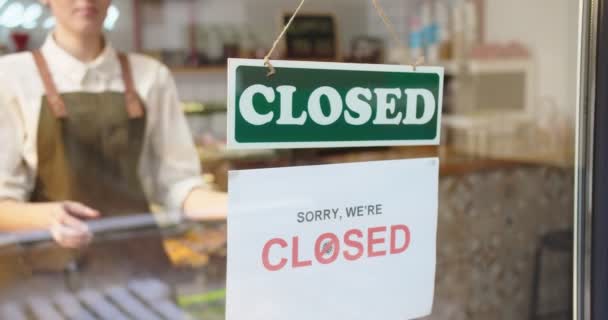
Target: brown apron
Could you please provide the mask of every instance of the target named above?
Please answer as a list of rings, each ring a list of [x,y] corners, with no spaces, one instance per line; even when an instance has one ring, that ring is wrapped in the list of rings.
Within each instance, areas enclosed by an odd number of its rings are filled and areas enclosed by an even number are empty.
[[[46,98],[42,101],[37,138],[38,170],[35,187],[31,198],[31,202],[77,201],[100,211],[103,217],[108,217],[149,212],[149,206],[138,176],[138,165],[143,146],[146,123],[145,110],[135,90],[130,66],[126,54],[118,53],[126,92],[87,93],[83,92],[59,94],[41,51],[35,51],[33,55],[46,91]],[[24,256],[21,267],[26,267],[32,274],[61,271],[68,265],[79,265],[78,276],[85,285],[111,281],[124,281],[133,276],[163,272],[171,267],[162,245],[160,231],[145,235],[129,238],[122,241],[94,242],[90,247],[78,250],[69,250],[57,247],[40,250],[28,250]]]

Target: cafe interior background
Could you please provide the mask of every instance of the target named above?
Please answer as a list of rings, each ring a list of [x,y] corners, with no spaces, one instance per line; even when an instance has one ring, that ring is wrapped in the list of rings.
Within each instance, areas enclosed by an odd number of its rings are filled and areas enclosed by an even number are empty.
[[[571,307],[571,282],[574,142],[578,13],[578,1],[560,0],[427,0],[380,0],[407,49],[392,40],[371,2],[366,0],[309,0],[274,58],[369,63],[414,63],[417,56],[425,56],[424,65],[443,65],[446,73],[440,147],[413,147],[232,151],[226,150],[226,61],[228,57],[263,58],[298,0],[114,0],[105,26],[109,38],[118,49],[137,51],[159,59],[171,67],[206,172],[205,179],[221,190],[227,189],[227,170],[419,157],[439,154],[441,158],[436,287],[433,314],[427,319],[569,319]],[[39,46],[55,22],[37,1],[0,0],[0,55]],[[190,252],[167,241],[166,248],[174,261],[197,268],[208,267],[209,256],[225,254],[221,233],[213,252]],[[208,234],[202,233],[193,238],[204,242]]]

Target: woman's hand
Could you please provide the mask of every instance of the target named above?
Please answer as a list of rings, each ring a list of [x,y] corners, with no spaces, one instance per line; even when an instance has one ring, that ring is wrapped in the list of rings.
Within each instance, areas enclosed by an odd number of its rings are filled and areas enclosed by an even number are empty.
[[[91,219],[99,217],[99,212],[84,205],[76,202],[49,203],[51,218],[49,229],[55,241],[61,246],[67,248],[78,248],[86,246],[91,242],[93,235],[83,220],[87,219]]]
[[[193,220],[202,221],[219,221],[226,220],[228,208],[228,198],[226,193],[198,188],[200,189],[194,189],[188,196],[184,204],[184,212],[187,217]]]

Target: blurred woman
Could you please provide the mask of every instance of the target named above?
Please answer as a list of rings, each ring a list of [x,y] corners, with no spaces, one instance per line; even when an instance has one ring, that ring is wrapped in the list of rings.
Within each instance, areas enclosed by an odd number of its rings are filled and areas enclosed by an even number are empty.
[[[200,161],[179,102],[174,81],[168,68],[153,59],[136,54],[117,52],[107,40],[102,28],[111,0],[41,0],[50,10],[56,19],[56,26],[39,50],[5,56],[0,59],[0,163],[0,231],[49,230],[57,243],[64,248],[82,248],[91,242],[93,236],[85,221],[99,218],[149,212],[151,203],[161,204],[168,211],[178,211],[193,219],[204,220],[224,219],[226,212],[226,195],[206,189],[201,177]],[[157,238],[147,246],[143,241],[133,245],[133,251],[163,251]]]

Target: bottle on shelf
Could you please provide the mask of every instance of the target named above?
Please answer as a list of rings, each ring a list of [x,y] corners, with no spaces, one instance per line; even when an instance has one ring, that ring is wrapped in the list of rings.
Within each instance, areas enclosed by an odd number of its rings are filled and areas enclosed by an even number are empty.
[[[424,55],[423,41],[423,37],[424,33],[421,23],[420,18],[415,16],[410,19],[410,28],[409,41],[410,55],[411,59],[416,59]]]
[[[21,52],[27,50],[30,39],[30,35],[29,33],[18,30],[19,31],[15,31],[11,32],[11,38],[13,42],[15,49],[17,52]]]
[[[427,62],[432,63],[437,63],[439,56],[438,22],[437,24],[436,16],[433,13],[433,1],[429,0],[425,0],[422,4],[420,11],[422,35],[423,40],[424,54]]]
[[[454,51],[454,55],[457,61],[461,62],[469,58],[470,54],[473,49],[479,42],[479,25],[476,4],[470,0],[455,0],[452,8]]]
[[[454,0],[451,9],[451,15],[453,32],[452,35],[452,47],[453,51],[452,54],[454,59],[459,65],[463,63],[465,59],[465,33],[464,0]]]
[[[449,4],[445,1],[436,1],[435,4],[435,14],[437,22],[438,28],[439,56],[440,61],[448,61],[452,59],[452,42],[451,37],[452,37],[450,25],[450,9]]]
[[[470,0],[466,0],[464,3],[464,23],[465,47],[468,54],[479,42],[479,25],[477,11],[477,7],[475,3]]]

